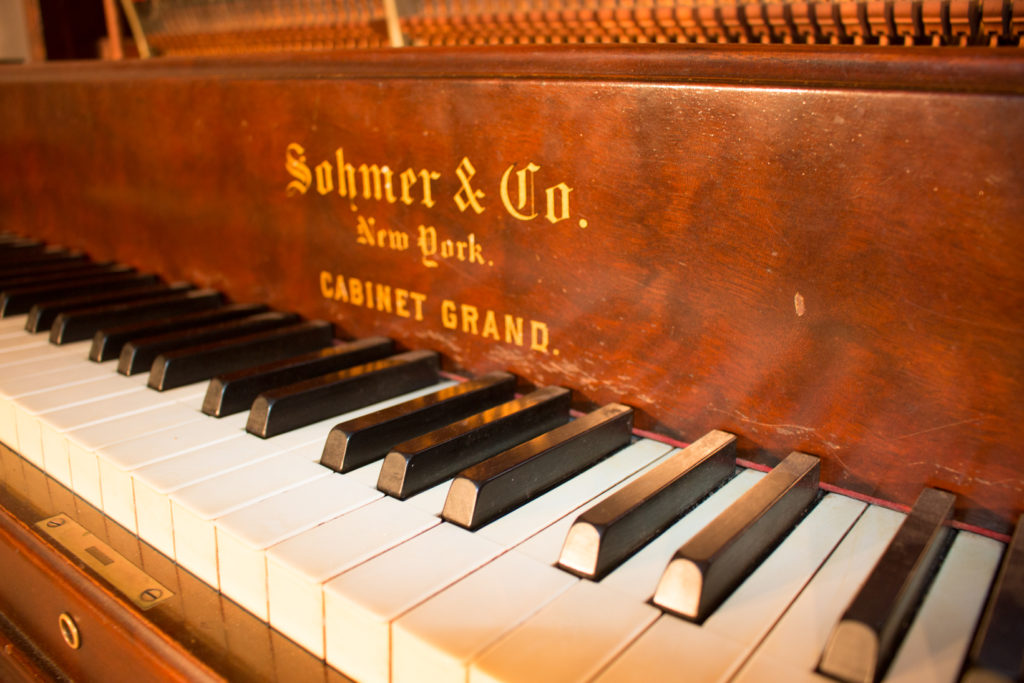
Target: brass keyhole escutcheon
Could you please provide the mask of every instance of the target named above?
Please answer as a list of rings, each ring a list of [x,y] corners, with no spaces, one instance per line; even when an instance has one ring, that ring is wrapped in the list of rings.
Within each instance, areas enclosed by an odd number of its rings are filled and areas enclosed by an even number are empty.
[[[59,614],[58,623],[62,637],[68,646],[73,649],[78,649],[81,644],[80,634],[76,622],[67,612]]]

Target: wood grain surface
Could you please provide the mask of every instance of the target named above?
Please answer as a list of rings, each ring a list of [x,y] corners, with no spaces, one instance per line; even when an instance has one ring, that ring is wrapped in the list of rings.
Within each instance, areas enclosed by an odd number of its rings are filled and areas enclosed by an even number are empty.
[[[822,481],[901,504],[910,504],[925,485],[956,492],[958,519],[1003,532],[1024,509],[1024,452],[1016,431],[1024,421],[1024,98],[1024,58],[1005,51],[702,47],[581,48],[378,51],[295,58],[23,67],[0,71],[0,226],[224,291],[238,301],[258,301],[333,321],[341,336],[393,335],[404,347],[438,349],[448,368],[473,373],[508,369],[532,385],[560,384],[573,389],[578,406],[621,401],[637,409],[637,426],[687,440],[717,428],[738,434],[742,455],[766,464],[795,449],[822,457]]]

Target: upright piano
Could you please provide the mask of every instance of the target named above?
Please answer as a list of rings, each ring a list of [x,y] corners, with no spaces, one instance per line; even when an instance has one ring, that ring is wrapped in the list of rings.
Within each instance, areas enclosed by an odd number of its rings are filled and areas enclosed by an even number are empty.
[[[2,450],[0,623],[4,676],[83,679],[452,681],[789,680],[1019,680],[1022,671],[1022,541],[1013,536],[1024,508],[1024,168],[1024,60],[1013,2],[864,2],[511,8],[433,3],[326,32],[314,22],[263,32],[265,46],[346,48],[246,55],[235,33],[189,42],[165,26],[150,39],[166,56],[145,60],[25,64],[0,72],[0,375]],[[475,382],[507,392],[473,398],[445,420],[402,417],[414,402],[464,391]],[[344,369],[303,376],[292,357],[366,352]],[[418,47],[386,48],[384,19],[393,20]],[[379,452],[357,462],[353,443],[367,434]],[[608,550],[615,558],[588,571],[579,557]],[[230,388],[246,395],[244,407],[218,408]],[[93,335],[117,345],[101,363]],[[214,302],[185,310],[173,302],[204,296]]]

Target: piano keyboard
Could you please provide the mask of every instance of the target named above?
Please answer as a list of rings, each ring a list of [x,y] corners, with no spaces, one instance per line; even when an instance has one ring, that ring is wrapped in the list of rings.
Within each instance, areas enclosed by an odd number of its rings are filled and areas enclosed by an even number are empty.
[[[735,468],[729,435],[714,432],[684,451],[651,438],[630,438],[606,446],[611,455],[584,462],[557,481],[520,496],[506,492],[551,470],[543,459],[562,461],[598,452],[598,441],[579,418],[567,424],[565,392],[547,391],[544,410],[495,396],[450,418],[454,424],[397,445],[388,456],[340,473],[319,463],[333,429],[424,398],[457,384],[436,376],[436,358],[419,351],[406,355],[419,374],[395,381],[389,360],[358,360],[356,372],[337,370],[260,394],[265,414],[297,402],[281,433],[260,439],[256,410],[214,418],[200,412],[209,400],[204,362],[219,357],[218,392],[232,372],[323,348],[323,340],[281,345],[243,325],[234,332],[206,332],[199,348],[151,333],[136,348],[151,346],[161,373],[171,357],[186,358],[192,383],[154,392],[154,373],[118,374],[112,362],[87,362],[93,341],[51,344],[46,335],[25,332],[31,311],[0,319],[0,440],[133,533],[318,657],[359,681],[582,681],[671,680],[715,681],[824,680],[824,666],[845,680],[954,681],[972,666],[993,667],[1009,681],[1020,676],[1023,646],[1021,551],[970,531],[951,531],[938,516],[932,536],[920,532],[926,512],[905,514],[833,493],[818,494],[816,459],[797,453],[770,473]],[[603,542],[572,526],[584,511],[625,504],[620,524],[647,524],[646,541],[626,549],[592,580],[570,558]],[[856,621],[852,642],[841,635],[854,607],[875,598],[860,589],[877,585],[893,590],[912,618],[905,631],[895,604],[871,604],[880,615],[879,640],[894,639],[893,653],[878,652],[869,628]],[[407,477],[435,471],[435,452],[489,465],[442,471],[401,500],[378,489],[395,466]],[[471,525],[456,513],[460,487],[481,499],[499,489],[512,500],[494,520]],[[934,579],[925,559],[899,577],[872,573],[920,536],[921,556],[936,557]],[[696,620],[680,618],[676,595],[703,597],[718,581],[722,596]],[[124,325],[129,313],[101,315],[102,289],[94,306],[77,297],[73,311]],[[1001,659],[986,654],[984,635],[1002,624]],[[154,306],[140,307],[139,319],[158,321]],[[270,328],[279,332],[298,320],[283,315]],[[563,553],[571,529],[584,540]],[[40,300],[69,295],[49,286]],[[665,568],[680,561],[679,580]],[[801,473],[784,480],[791,461]]]

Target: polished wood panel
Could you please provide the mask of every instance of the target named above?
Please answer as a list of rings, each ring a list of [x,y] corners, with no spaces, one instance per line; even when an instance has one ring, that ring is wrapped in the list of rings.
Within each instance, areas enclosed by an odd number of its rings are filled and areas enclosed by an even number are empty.
[[[388,334],[407,346],[439,349],[449,370],[512,371],[534,383],[570,386],[582,407],[618,400],[637,409],[637,425],[687,440],[715,428],[737,433],[741,456],[770,465],[793,449],[821,456],[823,482],[908,505],[924,484],[958,493],[957,518],[1003,532],[1024,509],[1024,456],[1016,430],[1024,421],[1024,346],[1021,341],[1024,187],[1024,59],[1013,51],[729,46],[664,49],[654,47],[374,51],[293,58],[29,67],[0,72],[0,221],[5,227],[206,286],[334,322],[346,336]],[[391,169],[394,200],[339,197],[336,152],[340,147],[361,191],[361,166]],[[436,173],[427,207],[421,179],[402,190],[401,173]],[[536,165],[533,200],[520,203],[519,171],[530,190],[529,163]],[[419,239],[437,245],[437,254],[422,254]],[[558,220],[567,187],[568,219]],[[369,307],[365,282],[378,297]]]

